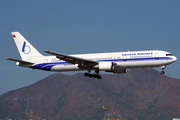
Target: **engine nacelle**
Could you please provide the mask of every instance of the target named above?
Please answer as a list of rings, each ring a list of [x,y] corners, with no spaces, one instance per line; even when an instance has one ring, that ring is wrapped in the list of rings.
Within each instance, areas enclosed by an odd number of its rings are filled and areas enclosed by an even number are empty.
[[[113,71],[114,70],[114,66],[112,62],[99,62],[98,69],[101,71]]]
[[[129,71],[126,69],[116,69],[112,71],[114,74],[118,74],[127,73]]]
[[[119,74],[126,73],[129,71],[127,69],[117,68],[115,66],[114,70],[108,71],[105,72],[111,72],[115,74]]]

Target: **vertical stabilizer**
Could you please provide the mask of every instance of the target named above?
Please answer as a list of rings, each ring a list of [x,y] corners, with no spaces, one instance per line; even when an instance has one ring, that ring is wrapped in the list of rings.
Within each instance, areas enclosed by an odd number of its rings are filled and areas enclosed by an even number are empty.
[[[17,47],[19,52],[22,59],[23,60],[32,60],[33,58],[40,57],[44,56],[40,54],[27,40],[18,32],[11,32],[12,35]]]

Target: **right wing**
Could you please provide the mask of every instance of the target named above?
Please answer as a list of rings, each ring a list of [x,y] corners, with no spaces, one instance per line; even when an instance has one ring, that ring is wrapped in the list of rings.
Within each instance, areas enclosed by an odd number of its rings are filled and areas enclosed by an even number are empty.
[[[87,68],[91,68],[99,63],[97,62],[99,61],[94,61],[90,60],[77,57],[67,55],[59,53],[53,52],[54,51],[45,50],[44,52],[54,55],[61,60],[65,61],[72,64],[78,64],[78,67],[82,69]]]

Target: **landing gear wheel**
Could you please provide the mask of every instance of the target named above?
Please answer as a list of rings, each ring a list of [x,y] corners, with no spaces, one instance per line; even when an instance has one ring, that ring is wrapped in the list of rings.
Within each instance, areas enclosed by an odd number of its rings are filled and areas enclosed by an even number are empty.
[[[94,76],[91,74],[89,74],[89,77],[92,78]]]
[[[161,70],[161,74],[164,74],[166,72],[162,71]]]
[[[93,74],[93,78],[97,78],[97,75],[95,74]]]
[[[89,76],[89,73],[85,72],[87,73],[84,73],[84,76]]]
[[[101,76],[97,74],[91,74],[86,72],[85,74],[84,72],[84,76],[92,78],[93,77],[94,78],[101,79]]]
[[[99,75],[98,74],[97,79],[101,79],[101,76]]]

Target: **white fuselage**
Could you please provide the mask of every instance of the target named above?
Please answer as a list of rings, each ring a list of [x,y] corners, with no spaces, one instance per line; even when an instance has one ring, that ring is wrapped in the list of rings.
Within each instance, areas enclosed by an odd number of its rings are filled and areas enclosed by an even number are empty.
[[[76,57],[90,60],[94,61],[103,62],[110,62],[114,63],[114,66],[116,70],[120,69],[135,68],[143,68],[158,67],[165,66],[174,62],[178,59],[177,58],[168,52],[164,51],[157,50],[154,50],[150,51],[137,51],[121,52],[101,53],[87,54],[83,54],[69,55]],[[36,58],[36,61],[33,62],[37,63],[28,67],[30,67],[34,69],[39,69],[44,70],[61,72],[66,71],[80,71],[83,69],[79,69],[78,65],[76,64],[69,64],[68,62],[60,60],[61,59],[56,58],[56,56],[48,56],[44,57]]]

